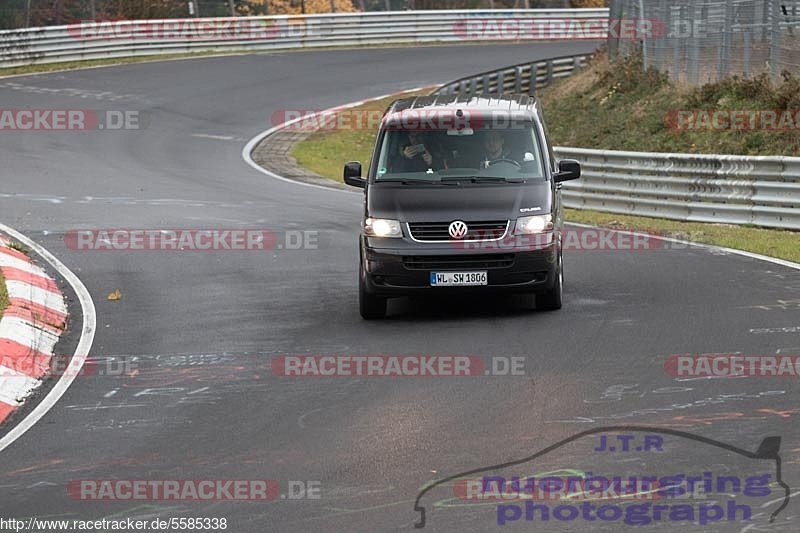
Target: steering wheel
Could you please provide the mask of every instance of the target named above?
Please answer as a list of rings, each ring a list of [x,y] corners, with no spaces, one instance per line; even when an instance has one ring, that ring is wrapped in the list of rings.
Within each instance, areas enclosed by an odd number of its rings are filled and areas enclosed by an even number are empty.
[[[518,161],[511,159],[503,158],[499,158],[501,159],[497,159],[489,161],[488,160],[487,167],[490,166],[494,165],[498,163],[503,163],[503,162],[512,164],[519,168],[522,168],[522,166]]]

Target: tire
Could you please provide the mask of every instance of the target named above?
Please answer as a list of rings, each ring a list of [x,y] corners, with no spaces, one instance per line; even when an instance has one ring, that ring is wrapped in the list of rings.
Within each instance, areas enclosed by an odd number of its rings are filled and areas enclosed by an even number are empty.
[[[552,311],[553,310],[558,310],[562,308],[563,286],[563,261],[559,252],[559,258],[556,277],[552,289],[545,293],[539,294],[536,295],[536,308],[540,310]]]
[[[524,293],[517,295],[517,296],[521,309],[528,311],[531,311],[537,308],[536,303],[536,293]]]
[[[377,297],[367,292],[364,282],[363,273],[360,272],[359,279],[359,306],[360,314],[364,320],[370,320],[385,318],[387,309],[387,299],[383,298]]]

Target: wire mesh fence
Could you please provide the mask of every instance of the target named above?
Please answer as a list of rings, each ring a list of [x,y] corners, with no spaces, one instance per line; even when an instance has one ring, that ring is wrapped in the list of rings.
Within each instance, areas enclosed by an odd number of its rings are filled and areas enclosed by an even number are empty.
[[[785,71],[796,73],[800,70],[800,1],[772,0],[612,0],[610,10],[609,52],[613,57],[618,54],[641,53],[645,68],[652,67],[668,73],[673,80],[693,84],[712,82],[733,75],[750,77],[767,71],[776,79]]]

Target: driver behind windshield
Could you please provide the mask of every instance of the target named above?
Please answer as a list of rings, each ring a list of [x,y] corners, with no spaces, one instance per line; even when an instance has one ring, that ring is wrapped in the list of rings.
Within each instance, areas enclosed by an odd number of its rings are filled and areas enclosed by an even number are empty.
[[[446,169],[448,165],[442,156],[441,151],[438,146],[430,137],[426,136],[421,132],[412,130],[408,132],[408,141],[400,146],[400,160],[397,166],[396,172],[425,172],[429,170],[437,170]]]
[[[480,164],[480,168],[489,168],[492,162],[500,160],[517,160],[512,154],[512,150],[506,145],[505,136],[499,130],[489,129],[484,132],[483,137],[483,155]]]

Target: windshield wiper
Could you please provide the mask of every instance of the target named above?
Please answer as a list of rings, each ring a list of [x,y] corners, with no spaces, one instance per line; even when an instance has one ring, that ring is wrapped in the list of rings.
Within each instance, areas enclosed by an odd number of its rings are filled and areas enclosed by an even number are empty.
[[[376,180],[376,183],[400,183],[404,185],[414,185],[418,184],[431,185],[443,185],[448,186],[459,185],[459,181],[449,180],[427,180],[409,179],[392,178],[388,179],[380,179]]]
[[[442,182],[439,180],[428,180],[414,179],[392,178],[387,179],[376,179],[375,183],[392,183],[413,184],[439,184]]]
[[[461,181],[473,183],[526,183],[526,178],[510,177],[488,176],[464,176],[462,177],[453,177],[443,178],[442,181],[454,181],[461,182]]]

